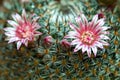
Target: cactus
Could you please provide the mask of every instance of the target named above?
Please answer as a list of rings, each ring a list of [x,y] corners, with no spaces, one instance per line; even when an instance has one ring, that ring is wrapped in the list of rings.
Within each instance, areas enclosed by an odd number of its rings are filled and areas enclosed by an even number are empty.
[[[103,1],[105,0],[1,0],[1,2],[0,2],[2,6],[0,6],[1,10],[0,15],[0,48],[0,80],[119,80],[120,78],[120,43],[119,45],[120,37],[120,15],[119,17],[120,9],[120,0],[111,0],[109,3],[109,0]],[[86,48],[84,55],[80,46],[77,47],[78,44],[73,42],[74,39],[68,38],[68,35],[71,36],[70,31],[72,31],[76,30],[82,26],[78,24],[77,25],[76,18],[79,18],[77,17],[83,18],[81,16],[83,13],[85,16],[84,20],[82,21],[85,26],[86,24],[85,18],[86,19],[87,19],[89,24],[92,20],[94,24],[96,24],[95,19],[93,19],[94,15],[97,15],[99,21],[100,20],[104,18],[104,22],[105,22],[104,26],[107,26],[107,29],[103,30],[102,29],[103,25],[97,28],[93,27],[97,30],[103,31],[108,37],[102,37],[107,42],[102,44],[103,48],[102,49],[98,48],[101,46],[95,45],[98,46],[96,53],[96,47],[93,51],[92,49],[90,56]],[[27,26],[22,27],[23,31],[25,30],[26,31],[26,35],[25,37],[25,33],[22,38],[27,38],[28,40],[28,45],[25,41],[19,46],[15,43],[19,40],[15,40],[15,41],[11,43],[9,42],[10,38],[8,39],[8,35],[11,36],[12,33],[10,28],[8,30],[8,27],[15,27],[14,25],[9,25],[12,23],[7,20],[13,20],[12,15],[16,13],[22,16],[22,12],[24,8],[27,14],[26,19],[24,17],[22,18],[29,21],[32,20],[36,22],[30,22],[31,25],[36,23],[40,25],[40,29],[36,27],[32,32],[30,27],[30,29],[31,33],[27,34],[27,32],[29,32],[28,28],[23,28]],[[84,40],[79,39],[86,44],[87,44],[86,35],[88,37],[92,35],[87,33],[86,32],[82,38],[86,38]],[[38,36],[36,36],[32,34],[40,32]],[[32,42],[28,37],[28,36],[33,37]],[[23,34],[23,32],[19,32],[19,34]],[[92,34],[93,35],[91,36],[97,35],[97,31],[96,34]],[[6,35],[6,33],[9,33],[10,31],[11,33],[9,34]],[[107,41],[106,38],[110,38]],[[75,45],[70,45],[72,44],[77,44]],[[110,45],[106,45],[104,44],[109,44]],[[85,47],[83,47],[84,51]],[[90,42],[89,45],[91,44]]]

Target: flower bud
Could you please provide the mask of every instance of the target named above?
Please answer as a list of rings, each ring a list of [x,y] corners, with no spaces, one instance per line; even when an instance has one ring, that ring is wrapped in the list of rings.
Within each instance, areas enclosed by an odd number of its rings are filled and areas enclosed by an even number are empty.
[[[101,18],[105,18],[105,15],[102,13],[98,13],[98,18],[100,19]]]
[[[43,46],[46,48],[50,47],[53,41],[51,36],[46,36],[43,40]]]
[[[67,50],[71,49],[70,48],[70,43],[65,39],[63,39],[60,43],[62,47],[62,49]]]

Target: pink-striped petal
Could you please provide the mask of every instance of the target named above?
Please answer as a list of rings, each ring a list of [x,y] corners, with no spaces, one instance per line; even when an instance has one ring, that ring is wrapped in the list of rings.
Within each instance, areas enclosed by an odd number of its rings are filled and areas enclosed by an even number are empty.
[[[23,42],[19,41],[17,43],[17,50],[19,50],[20,46],[21,48],[22,43]]]
[[[102,27],[102,31],[103,29],[104,31],[110,28],[111,27]]]
[[[80,31],[74,24],[70,23],[69,24],[71,29],[76,30],[74,31],[80,32]]]
[[[104,19],[103,17],[102,19],[98,20],[97,23],[96,28],[103,26],[105,24]]]
[[[8,19],[8,23],[12,26],[15,27],[19,26],[15,21],[9,20]]]
[[[104,35],[100,35],[101,40],[102,39],[106,39],[104,40],[110,39],[108,36]]]
[[[36,30],[40,29],[42,27],[38,24],[36,23],[34,24],[33,22],[33,28]]]
[[[90,26],[93,30],[96,26],[95,27],[96,23],[97,25],[98,15],[99,14],[95,15],[90,23],[90,24],[89,28]]]
[[[74,52],[76,52],[82,48],[82,44],[79,44],[75,47]]]
[[[81,19],[79,15],[76,19],[76,21],[78,24],[81,30],[82,29],[84,28],[84,24],[83,24]]]
[[[20,22],[23,21],[20,15],[16,13],[17,14],[13,14],[12,16],[13,18],[16,22]]]
[[[5,30],[3,31],[10,31],[8,32],[12,31],[15,31],[17,29],[12,27],[8,27],[3,29]]]
[[[102,40],[100,41],[103,45],[108,46],[110,46],[108,45],[110,44],[105,41]]]
[[[32,22],[36,22],[40,17],[35,17],[32,21]]]
[[[94,16],[92,20],[93,23],[97,22],[98,18],[98,14]]]
[[[97,48],[96,47],[92,47],[92,50],[95,56],[96,56],[97,52]]]
[[[37,31],[33,34],[35,34],[35,36],[42,35],[42,33]]]
[[[96,43],[95,41],[95,46],[99,47],[99,48],[103,49],[103,44],[97,41]]]
[[[8,43],[11,43],[19,40],[19,38],[15,37],[11,38],[10,38]]]
[[[22,11],[22,16],[25,20],[27,16],[26,13],[25,9],[24,8]]]
[[[6,32],[5,35],[10,37],[14,37],[15,35],[15,33],[12,33]]]
[[[28,41],[29,40],[25,39],[25,43],[24,43],[27,48],[28,45]]]
[[[88,57],[91,57],[91,48],[88,48],[87,51]]]
[[[81,14],[80,16],[84,24],[88,25],[88,23],[87,19],[84,14]]]
[[[83,45],[82,48],[82,53],[83,53],[88,50],[88,46],[87,45]]]
[[[71,44],[71,45],[80,44],[81,44],[81,41],[78,39],[76,39],[72,41]]]

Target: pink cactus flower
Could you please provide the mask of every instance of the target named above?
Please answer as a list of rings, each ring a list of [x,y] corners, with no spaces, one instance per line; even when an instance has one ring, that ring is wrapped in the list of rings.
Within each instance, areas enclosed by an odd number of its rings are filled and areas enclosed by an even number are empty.
[[[96,57],[96,55],[98,50],[97,49],[97,48],[101,48],[101,49],[105,48],[102,46],[106,46],[110,45],[105,41],[109,39],[109,37],[107,35],[108,31],[105,31],[111,27],[104,26],[105,22],[104,18],[98,19],[98,14],[93,17],[92,21],[88,22],[88,21],[84,14],[80,14],[80,16],[76,18],[76,21],[78,25],[78,27],[75,25],[71,23],[69,23],[70,27],[73,31],[71,31],[68,33],[69,34],[64,37],[67,38],[71,38],[74,40],[71,43],[71,45],[76,45],[75,50],[74,48],[74,52],[76,52],[80,50],[81,49],[82,49],[82,53],[87,52],[87,53],[89,57],[91,56],[91,52],[93,52]]]
[[[17,44],[17,48],[18,50],[23,43],[25,46],[28,46],[28,42],[33,42],[35,39],[35,37],[42,34],[41,32],[37,31],[36,30],[40,28],[39,24],[36,22],[39,18],[40,17],[36,17],[32,19],[31,18],[27,18],[27,16],[25,11],[23,8],[22,15],[21,17],[18,13],[17,15],[17,13],[13,15],[12,16],[14,20],[15,21],[11,20],[8,20],[8,23],[13,27],[8,27],[3,30],[5,30],[5,34],[7,37],[6,41],[7,39],[9,42],[8,43],[16,42]]]

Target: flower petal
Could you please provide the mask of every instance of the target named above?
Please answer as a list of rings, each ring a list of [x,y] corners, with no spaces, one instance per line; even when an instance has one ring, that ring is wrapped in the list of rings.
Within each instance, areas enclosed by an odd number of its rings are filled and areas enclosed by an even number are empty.
[[[87,45],[83,45],[82,48],[82,53],[83,53],[88,50],[88,46]]]
[[[97,41],[96,43],[95,41],[95,46],[99,47],[99,48],[103,49],[103,44]]]
[[[36,30],[34,34],[36,35],[34,36],[42,35],[42,33],[37,31]]]
[[[101,40],[102,39],[106,39],[104,40],[110,39],[108,36],[104,35],[100,35]]]
[[[14,37],[15,35],[14,31],[13,33],[7,32],[6,31],[5,35],[10,37]]]
[[[3,29],[5,30],[3,31],[9,31],[7,32],[14,31],[17,29],[12,27],[8,27]]]
[[[26,38],[24,43],[27,48],[28,45],[28,40]]]
[[[22,11],[22,16],[25,20],[26,19],[26,15],[27,17],[26,12],[24,8]]]
[[[72,41],[71,44],[71,45],[80,44],[81,44],[81,41],[78,39],[76,39]]]
[[[88,48],[87,51],[88,57],[91,57],[91,48]]]
[[[36,22],[40,17],[36,17],[32,19],[32,22]]]
[[[74,52],[76,52],[82,48],[82,44],[79,44],[75,47]]]
[[[12,26],[15,27],[19,26],[15,21],[9,20],[8,19],[8,23]]]
[[[92,47],[92,50],[95,56],[96,56],[97,52],[97,48],[96,47]]]
[[[94,29],[96,24],[97,24],[98,17],[98,13],[97,15],[95,15],[90,23],[90,26],[89,27],[93,29]]]
[[[16,13],[17,14],[14,14],[12,15],[13,19],[17,22],[21,22],[22,20],[21,16],[20,15]]]
[[[104,19],[103,17],[101,20],[100,18],[97,22],[96,28],[103,26],[105,24]]]
[[[15,37],[11,38],[10,38],[8,43],[11,43],[19,40],[19,38]]]
[[[40,28],[41,28],[41,26],[35,22],[32,24],[32,27],[36,30]]]
[[[69,24],[71,29],[76,30],[74,31],[80,32],[80,31],[74,24],[70,23]]]
[[[20,42],[19,40],[17,43],[17,50],[19,50],[19,49],[22,44],[21,40]]]
[[[110,28],[111,27],[102,27],[102,31],[103,29],[104,31]]]
[[[78,24],[80,28],[80,29],[84,29],[84,25],[79,15],[76,19],[76,21]]]
[[[92,20],[92,22],[97,22],[98,18],[98,14],[94,16]]]
[[[88,25],[88,23],[87,19],[84,14],[81,14],[80,16],[84,24]]]
[[[105,41],[101,40],[101,43],[106,46],[110,46],[108,45],[110,44]]]
[[[74,31],[71,31],[67,34],[69,35],[67,35],[63,38],[74,38],[79,37],[78,33]]]

